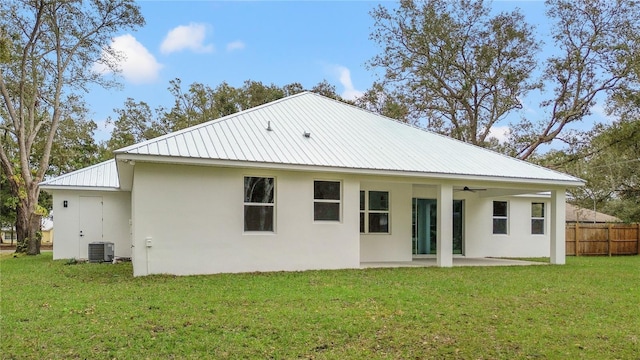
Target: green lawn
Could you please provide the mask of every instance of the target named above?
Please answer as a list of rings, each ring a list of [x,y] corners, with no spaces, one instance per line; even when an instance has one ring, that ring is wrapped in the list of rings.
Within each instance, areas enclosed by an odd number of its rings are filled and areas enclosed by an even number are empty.
[[[49,253],[35,257],[1,257],[0,262],[1,293],[0,354],[1,359],[79,358],[83,359],[142,358],[371,359],[640,359],[640,257],[589,257],[569,258],[566,266],[370,269],[364,270],[320,271],[179,277],[169,276],[132,277],[131,263],[66,265],[66,261],[53,261]]]

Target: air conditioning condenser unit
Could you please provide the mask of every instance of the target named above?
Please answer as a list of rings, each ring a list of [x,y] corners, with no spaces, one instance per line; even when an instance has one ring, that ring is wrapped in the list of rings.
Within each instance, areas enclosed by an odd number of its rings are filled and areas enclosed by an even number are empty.
[[[91,262],[112,262],[114,257],[114,243],[110,242],[93,242],[88,244],[88,260]]]

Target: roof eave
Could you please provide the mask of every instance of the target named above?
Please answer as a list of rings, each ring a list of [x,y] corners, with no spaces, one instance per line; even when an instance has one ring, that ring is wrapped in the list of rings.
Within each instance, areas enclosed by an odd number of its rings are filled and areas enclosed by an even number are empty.
[[[581,179],[571,180],[526,178],[495,176],[461,174],[439,173],[361,168],[354,168],[297,164],[290,164],[259,162],[236,160],[211,159],[187,157],[118,153],[115,158],[119,162],[146,162],[168,164],[176,164],[227,167],[298,171],[326,172],[365,175],[411,177],[431,179],[440,179],[474,181],[491,181],[524,184],[551,185],[559,187],[577,187],[584,186],[585,182]]]
[[[97,191],[106,191],[113,192],[122,191],[122,189],[114,187],[87,186],[75,186],[55,185],[41,184],[39,189],[46,190],[64,190]]]

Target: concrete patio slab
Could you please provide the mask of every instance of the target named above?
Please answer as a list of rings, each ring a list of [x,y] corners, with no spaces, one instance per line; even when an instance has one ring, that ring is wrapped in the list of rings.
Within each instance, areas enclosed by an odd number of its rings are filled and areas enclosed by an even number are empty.
[[[493,258],[475,258],[457,257],[453,259],[453,267],[476,266],[517,266],[540,265],[548,265],[548,263],[520,260]],[[437,267],[437,260],[434,258],[419,258],[404,262],[362,262],[360,268],[383,268],[406,267]]]

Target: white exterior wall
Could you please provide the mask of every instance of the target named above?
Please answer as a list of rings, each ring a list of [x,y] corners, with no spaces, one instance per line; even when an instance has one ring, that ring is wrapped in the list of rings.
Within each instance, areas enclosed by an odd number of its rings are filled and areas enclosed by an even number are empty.
[[[470,257],[548,257],[550,253],[550,239],[549,235],[550,223],[550,204],[548,198],[541,197],[508,196],[510,197],[486,198],[481,198],[465,201],[466,233],[466,239],[465,256]],[[508,235],[493,234],[492,220],[493,210],[493,201],[508,201]],[[545,204],[545,229],[544,234],[537,235],[531,234],[531,202],[540,202]]]
[[[80,230],[80,197],[86,196],[95,197],[102,197],[102,241],[113,242],[114,244],[116,257],[131,257],[130,227],[129,222],[131,216],[130,193],[122,191],[89,191],[67,190],[46,190],[53,194],[53,206],[55,237],[53,244],[53,259],[88,259],[88,248],[81,246],[79,234]],[[65,209],[63,203],[66,199],[68,205]]]
[[[481,193],[457,191],[453,193],[454,200],[464,200],[464,257],[543,257],[550,255],[550,205],[548,197],[530,196],[481,197]],[[412,198],[437,199],[438,195],[437,186],[432,184],[414,184],[392,180],[388,182],[367,180],[361,182],[361,190],[378,190],[390,192],[390,234],[361,234],[360,256],[361,262],[408,261],[412,260]],[[492,225],[493,201],[508,201],[509,210],[507,235],[494,235]],[[531,234],[531,202],[541,202],[545,204],[545,233],[541,235]]]
[[[369,191],[388,191],[390,204],[389,223],[389,234],[360,234],[360,261],[365,262],[406,261],[412,261],[412,221],[411,217],[412,197],[412,185],[407,183],[377,182],[369,181],[362,181],[360,190]]]
[[[235,272],[352,268],[359,268],[359,182],[354,177],[316,173],[157,164],[137,162],[135,166],[132,199],[134,225],[133,246],[134,276],[161,273],[168,273],[181,275]],[[275,233],[244,233],[243,176],[267,176],[276,178]],[[342,180],[342,222],[313,222],[313,180]]]

